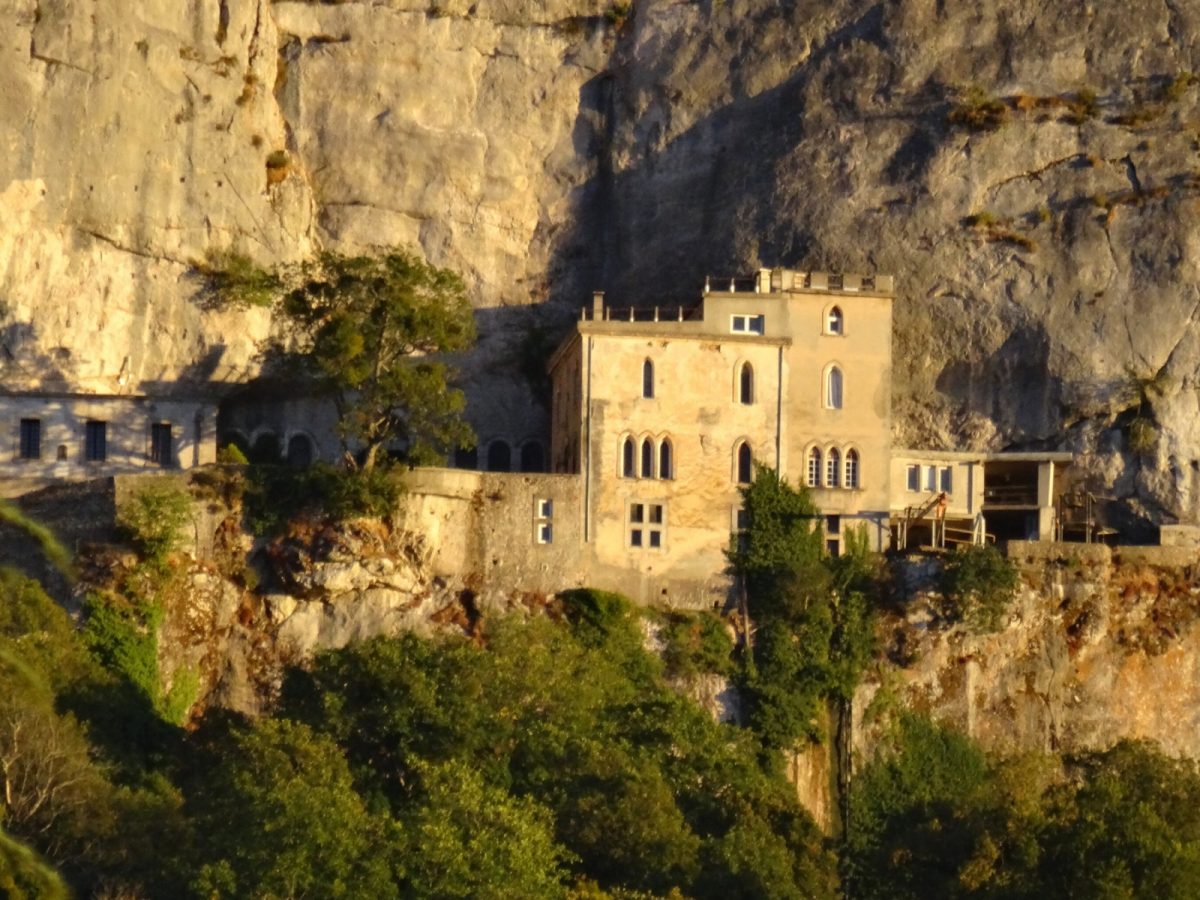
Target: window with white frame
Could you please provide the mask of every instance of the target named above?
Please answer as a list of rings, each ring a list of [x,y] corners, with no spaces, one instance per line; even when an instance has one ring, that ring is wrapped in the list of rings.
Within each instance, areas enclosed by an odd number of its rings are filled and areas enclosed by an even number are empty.
[[[921,471],[919,465],[911,464],[907,466],[907,490],[915,492],[920,490],[920,479]]]
[[[744,333],[762,335],[765,331],[765,316],[761,315],[731,315],[731,333]]]
[[[835,335],[839,335],[843,334],[844,326],[844,320],[842,312],[839,307],[833,306],[827,314],[825,323],[826,329],[826,334]]]
[[[814,447],[809,451],[807,470],[807,486],[812,487],[819,487],[821,483],[821,474],[822,454],[820,448]]]
[[[937,490],[937,468],[931,464],[924,467],[925,485],[925,490],[932,492]]]
[[[841,461],[839,451],[835,448],[831,448],[828,452],[826,466],[826,486],[835,488],[839,486]]]
[[[843,374],[841,368],[835,365],[829,367],[825,372],[824,399],[824,406],[829,409],[841,409],[843,405]]]
[[[859,486],[859,455],[856,449],[851,449],[846,452],[843,484],[846,489],[857,489]]]
[[[952,468],[948,466],[940,468],[939,481],[940,491],[948,494],[952,492]]]
[[[628,509],[628,543],[630,547],[644,549],[659,549],[663,547],[666,522],[665,503],[630,502]]]
[[[548,498],[536,498],[534,502],[534,534],[535,542],[539,544],[551,544],[553,540],[553,500]]]

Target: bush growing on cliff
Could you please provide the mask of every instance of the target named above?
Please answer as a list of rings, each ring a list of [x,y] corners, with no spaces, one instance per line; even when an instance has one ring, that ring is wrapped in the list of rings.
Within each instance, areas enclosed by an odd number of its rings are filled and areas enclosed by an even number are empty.
[[[991,545],[981,546],[972,545],[958,550],[946,557],[941,574],[941,589],[944,596],[943,615],[951,621],[964,621],[973,631],[984,633],[999,630],[1015,595],[1018,579],[1016,568],[998,549]]]
[[[119,522],[145,560],[156,566],[162,566],[170,553],[178,549],[184,539],[184,529],[191,521],[192,509],[190,496],[183,488],[168,483],[151,483],[140,487],[129,500],[120,507]]]

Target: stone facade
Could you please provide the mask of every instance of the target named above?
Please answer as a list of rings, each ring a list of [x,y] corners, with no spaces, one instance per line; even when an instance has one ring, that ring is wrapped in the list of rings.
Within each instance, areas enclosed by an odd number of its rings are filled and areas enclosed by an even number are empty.
[[[186,469],[216,461],[216,405],[212,401],[156,398],[145,396],[30,393],[6,397],[0,404],[0,482],[7,494],[18,493],[51,480],[76,480],[148,470]]]

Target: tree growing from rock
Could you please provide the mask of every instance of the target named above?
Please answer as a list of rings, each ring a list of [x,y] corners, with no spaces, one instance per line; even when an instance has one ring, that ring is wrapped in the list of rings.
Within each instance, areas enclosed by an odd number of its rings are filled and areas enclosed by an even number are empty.
[[[290,327],[286,336],[267,347],[267,359],[285,371],[311,379],[336,404],[338,431],[349,459],[351,448],[361,448],[359,469],[370,473],[390,446],[399,448],[410,462],[434,462],[456,447],[469,447],[475,438],[461,416],[466,404],[462,392],[452,387],[453,373],[436,355],[464,350],[475,341],[474,323],[464,284],[456,273],[430,264],[408,252],[392,250],[382,254],[351,256],[325,251],[309,261],[268,274],[231,269],[211,277],[214,289],[228,302],[260,305],[268,295]]]

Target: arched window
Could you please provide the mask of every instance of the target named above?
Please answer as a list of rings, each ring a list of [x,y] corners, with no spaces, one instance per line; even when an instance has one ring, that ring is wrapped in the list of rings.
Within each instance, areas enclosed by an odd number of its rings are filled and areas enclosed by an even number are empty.
[[[545,468],[542,445],[536,441],[530,441],[522,446],[520,454],[520,471],[527,473],[543,472]]]
[[[752,450],[747,442],[742,442],[737,446],[736,453],[737,481],[740,484],[749,484],[752,479]]]
[[[315,453],[312,441],[309,437],[303,434],[296,434],[289,438],[286,457],[288,465],[299,468],[306,468],[311,465],[315,457]]]
[[[753,367],[748,361],[742,364],[739,376],[739,400],[741,404],[749,405],[754,403],[755,388]]]
[[[641,451],[641,477],[646,478],[652,478],[654,475],[654,447],[652,441],[648,438],[642,440]]]
[[[820,487],[822,454],[819,448],[813,447],[810,451],[808,458],[807,475],[807,486],[812,487]]]
[[[652,398],[655,396],[654,391],[654,367],[651,359],[646,359],[643,364],[642,377],[642,394],[644,398]]]
[[[841,409],[843,405],[843,377],[841,369],[837,366],[831,366],[826,370],[825,383],[825,407],[831,409]]]
[[[848,489],[856,489],[859,485],[859,455],[856,449],[851,449],[847,451],[845,459],[845,475],[843,483],[844,487]]]
[[[840,478],[841,461],[839,452],[836,448],[832,448],[828,451],[826,467],[826,487],[838,487]]]
[[[622,476],[628,478],[636,477],[635,454],[635,447],[634,440],[630,437],[626,437],[623,443],[622,450]]]
[[[674,476],[673,463],[673,448],[670,438],[664,438],[659,446],[659,462],[658,475],[660,479],[672,479]]]
[[[511,449],[507,442],[502,440],[496,440],[489,445],[487,455],[487,470],[492,471],[502,471],[506,472],[511,470]]]
[[[844,327],[844,323],[843,314],[839,307],[835,306],[828,311],[826,321],[826,334],[839,335],[843,333]]]

